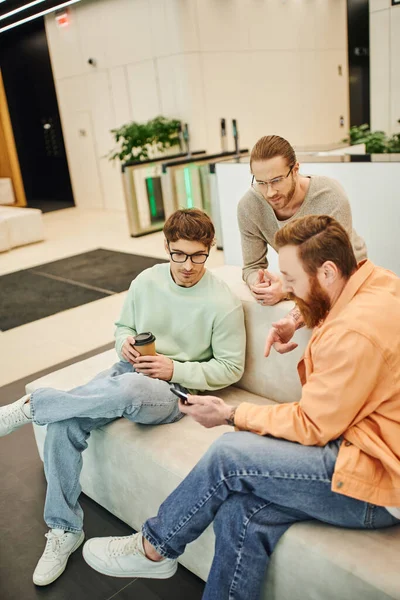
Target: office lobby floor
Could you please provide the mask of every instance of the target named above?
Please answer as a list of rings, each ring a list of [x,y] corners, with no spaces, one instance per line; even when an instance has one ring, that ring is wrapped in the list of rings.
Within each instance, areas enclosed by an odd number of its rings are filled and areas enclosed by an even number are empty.
[[[32,582],[32,573],[44,547],[46,527],[42,519],[45,488],[43,467],[37,452],[31,427],[27,426],[0,440],[0,532],[0,599],[5,600],[34,600],[47,597],[53,600],[131,600],[200,600],[204,586],[202,581],[181,566],[173,578],[163,581],[116,579],[100,575],[85,565],[79,549],[70,559],[66,573],[51,585],[43,588],[35,587]],[[57,368],[113,347],[114,324],[127,292],[123,292],[0,333],[0,406],[9,403],[23,395],[25,383]],[[0,253],[0,275],[35,266],[99,248],[165,258],[162,232],[138,238],[130,238],[125,214],[71,208],[44,214],[46,241]],[[131,533],[130,528],[87,497],[82,495],[82,504],[85,514],[85,530],[87,538],[102,535],[127,535]],[[223,252],[212,249],[208,266],[213,267],[223,265]]]

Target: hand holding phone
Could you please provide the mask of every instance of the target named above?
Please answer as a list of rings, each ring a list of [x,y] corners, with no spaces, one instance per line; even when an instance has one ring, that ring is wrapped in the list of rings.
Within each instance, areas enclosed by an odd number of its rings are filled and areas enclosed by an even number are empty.
[[[188,402],[188,394],[175,387],[171,386],[170,388],[171,392],[175,394],[182,402],[182,403],[186,405],[190,405],[192,403]]]

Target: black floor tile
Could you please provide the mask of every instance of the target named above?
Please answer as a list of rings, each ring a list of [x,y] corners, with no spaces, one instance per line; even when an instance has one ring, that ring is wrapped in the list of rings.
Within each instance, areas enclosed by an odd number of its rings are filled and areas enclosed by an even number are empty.
[[[201,600],[204,589],[204,582],[183,567],[179,566],[176,574],[171,579],[161,580],[137,579],[128,587],[117,594],[116,599],[121,600]]]
[[[102,576],[87,566],[82,557],[80,549],[70,558],[66,573],[54,583],[44,588],[36,588],[32,582],[32,574],[46,542],[44,535],[47,529],[43,521],[43,509],[46,485],[41,462],[37,452],[31,426],[25,426],[13,434],[0,440],[1,455],[0,466],[0,475],[2,483],[0,494],[0,596],[1,600],[28,600],[47,596],[53,600],[103,600],[107,599],[126,586],[127,581]],[[132,530],[88,498],[82,495],[82,506],[85,512],[85,530],[88,538],[98,535],[128,535]]]

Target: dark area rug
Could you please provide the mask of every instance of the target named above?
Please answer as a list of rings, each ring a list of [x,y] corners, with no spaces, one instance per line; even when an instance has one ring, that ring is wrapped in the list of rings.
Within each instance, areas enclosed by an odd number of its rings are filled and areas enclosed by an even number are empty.
[[[161,259],[102,249],[97,249],[92,251],[37,266],[33,268],[14,272],[0,277],[0,331],[5,331],[68,309],[76,307],[128,289],[131,282],[142,271],[159,263],[168,262]]]

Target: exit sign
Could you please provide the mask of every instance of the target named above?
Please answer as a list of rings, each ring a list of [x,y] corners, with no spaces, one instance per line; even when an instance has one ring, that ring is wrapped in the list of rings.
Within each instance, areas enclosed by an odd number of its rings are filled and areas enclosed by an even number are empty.
[[[58,27],[62,28],[63,27],[68,27],[70,21],[69,20],[69,12],[68,8],[67,8],[56,11],[55,16],[55,17]]]

